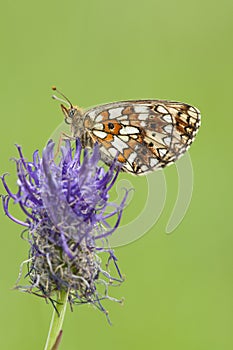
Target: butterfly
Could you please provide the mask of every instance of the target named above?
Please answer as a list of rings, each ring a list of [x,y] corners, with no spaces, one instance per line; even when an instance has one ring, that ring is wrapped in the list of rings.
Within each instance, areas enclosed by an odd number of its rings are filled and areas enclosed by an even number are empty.
[[[200,126],[200,113],[198,109],[190,105],[185,103],[162,100],[133,100],[116,102],[100,105],[89,109],[85,111],[78,107],[72,105],[65,95],[54,87],[52,88],[65,98],[64,101],[53,94],[53,98],[69,105],[68,109],[64,104],[60,104],[65,117],[65,122],[71,125],[71,136],[67,135],[70,138],[79,138],[83,148],[92,147],[97,142],[99,146],[102,161],[110,165],[116,157],[121,166],[121,170],[136,175],[143,175],[164,167],[174,162],[187,151],[193,141]]]

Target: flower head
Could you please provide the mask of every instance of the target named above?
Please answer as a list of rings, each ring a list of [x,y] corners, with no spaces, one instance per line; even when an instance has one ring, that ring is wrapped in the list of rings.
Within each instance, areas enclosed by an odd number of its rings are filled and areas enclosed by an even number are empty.
[[[100,301],[106,298],[116,300],[108,295],[108,286],[114,282],[122,282],[122,277],[117,264],[117,260],[112,250],[106,244],[108,236],[114,232],[119,224],[126,198],[127,192],[120,205],[109,203],[109,192],[116,180],[119,171],[118,164],[114,161],[107,172],[97,164],[100,158],[98,145],[94,146],[92,153],[86,150],[81,151],[81,144],[77,138],[74,153],[69,140],[61,149],[61,161],[57,164],[54,160],[54,143],[49,141],[43,152],[42,158],[40,158],[38,151],[34,152],[32,162],[27,161],[23,156],[21,147],[17,146],[19,157],[16,161],[18,179],[17,183],[18,189],[17,193],[12,193],[5,180],[5,174],[1,179],[8,194],[2,197],[5,214],[16,223],[26,227],[24,234],[27,233],[27,240],[30,246],[29,257],[22,265],[27,264],[28,271],[27,276],[30,281],[31,286],[16,286],[21,290],[36,294],[52,301],[57,291],[67,291],[69,295],[68,299],[70,303],[92,303],[107,314]],[[19,205],[26,218],[24,222],[12,216],[9,211],[9,204],[11,200]],[[108,253],[107,272],[102,267],[100,253]],[[114,264],[117,273],[116,277],[111,276],[108,268],[110,261]],[[116,221],[113,227],[109,225],[108,218],[116,216]],[[115,208],[109,213],[109,207]]]

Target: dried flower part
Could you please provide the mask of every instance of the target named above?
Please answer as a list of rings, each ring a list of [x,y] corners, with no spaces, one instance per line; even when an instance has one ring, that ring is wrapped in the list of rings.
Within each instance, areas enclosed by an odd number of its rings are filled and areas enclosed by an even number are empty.
[[[108,288],[110,284],[122,282],[122,277],[117,265],[117,260],[111,248],[105,248],[108,236],[114,232],[118,226],[120,221],[127,194],[126,193],[120,205],[109,203],[109,191],[115,183],[119,169],[115,161],[107,171],[97,165],[100,158],[98,145],[95,145],[92,153],[82,149],[79,140],[76,140],[76,147],[73,153],[69,140],[63,148],[59,165],[54,160],[54,144],[51,140],[44,149],[42,159],[36,151],[33,155],[33,161],[29,162],[24,158],[20,147],[18,146],[19,157],[16,161],[18,181],[18,193],[12,193],[5,180],[5,176],[2,176],[2,182],[8,194],[2,197],[5,214],[16,223],[26,227],[23,237],[27,240],[30,246],[29,259],[22,263],[19,280],[22,274],[23,267],[25,263],[28,269],[27,276],[30,282],[30,286],[17,286],[18,289],[32,293],[53,301],[56,292],[61,290],[69,291],[69,303],[92,303],[107,314],[101,303],[103,299],[119,300],[112,298],[108,295]],[[26,217],[24,222],[12,216],[9,211],[10,200],[19,205]],[[106,272],[102,267],[100,253],[108,254],[108,260]],[[115,276],[110,276],[109,265],[112,261],[115,269]],[[115,225],[109,226],[108,218],[116,216]],[[109,213],[109,207],[114,207],[113,211]],[[81,160],[83,152],[83,162]]]

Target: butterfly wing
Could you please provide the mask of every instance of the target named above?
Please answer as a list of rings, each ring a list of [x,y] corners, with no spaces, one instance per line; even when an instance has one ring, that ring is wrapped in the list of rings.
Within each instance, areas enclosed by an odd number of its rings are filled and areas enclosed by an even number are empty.
[[[155,170],[170,164],[179,158],[189,147],[194,139],[200,124],[200,113],[196,108],[184,103],[170,101],[156,100],[137,100],[135,101],[125,101],[112,103],[95,107],[85,112],[84,117],[84,127],[89,133],[93,141],[99,143],[102,159],[105,163],[110,164],[114,157],[118,156],[118,160],[122,165],[122,170],[138,175],[144,174]]]

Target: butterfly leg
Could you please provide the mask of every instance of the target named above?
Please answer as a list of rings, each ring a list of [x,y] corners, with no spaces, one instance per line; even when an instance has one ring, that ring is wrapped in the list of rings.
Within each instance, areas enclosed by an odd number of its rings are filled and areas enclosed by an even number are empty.
[[[54,159],[56,159],[60,151],[61,145],[64,140],[75,140],[75,137],[73,137],[70,135],[63,132],[61,132],[60,135],[58,142],[57,148],[55,153],[54,155]]]

